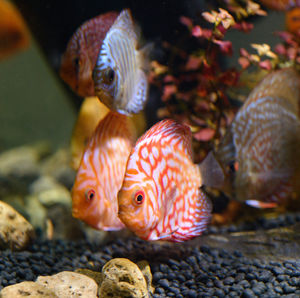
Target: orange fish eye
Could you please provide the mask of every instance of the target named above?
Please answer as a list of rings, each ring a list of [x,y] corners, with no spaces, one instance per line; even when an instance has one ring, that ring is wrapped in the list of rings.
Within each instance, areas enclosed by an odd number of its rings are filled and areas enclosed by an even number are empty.
[[[87,202],[90,202],[94,199],[95,195],[95,191],[92,189],[88,190],[85,194],[85,197]]]
[[[141,205],[144,201],[145,195],[143,191],[137,191],[134,196],[134,203],[137,205]]]

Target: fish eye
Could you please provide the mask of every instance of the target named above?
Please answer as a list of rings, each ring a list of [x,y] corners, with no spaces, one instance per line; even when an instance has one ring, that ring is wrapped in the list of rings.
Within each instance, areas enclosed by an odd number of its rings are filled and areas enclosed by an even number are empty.
[[[77,57],[73,60],[74,66],[75,64],[76,69],[78,69],[79,65],[79,58]]]
[[[134,203],[137,205],[141,205],[144,201],[145,195],[143,191],[137,191],[134,196]]]
[[[85,195],[86,200],[87,202],[91,202],[95,197],[95,191],[92,189],[91,189],[87,191]]]
[[[115,77],[115,71],[111,68],[107,69],[106,68],[104,75],[104,79],[107,84],[111,84],[113,81]]]
[[[228,169],[230,173],[236,173],[238,169],[238,162],[236,161],[231,161],[228,166]]]

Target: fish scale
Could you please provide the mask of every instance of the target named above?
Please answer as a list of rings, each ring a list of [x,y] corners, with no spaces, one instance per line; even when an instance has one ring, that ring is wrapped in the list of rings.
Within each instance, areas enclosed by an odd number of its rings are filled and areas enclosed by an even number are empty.
[[[110,111],[98,125],[86,148],[81,161],[72,191],[72,205],[73,216],[82,220],[97,229],[108,230],[118,230],[124,227],[117,215],[117,193],[121,186],[124,175],[127,160],[135,138],[135,133],[133,125],[130,119],[126,116]],[[90,201],[86,196],[91,190],[95,195]]]
[[[267,202],[280,203],[293,191],[292,181],[298,174],[300,167],[299,162],[300,128],[300,123],[298,118],[299,108],[299,76],[291,67],[270,73],[250,94],[246,101],[235,117],[216,153],[216,156],[226,170],[231,162],[236,162],[238,167],[235,173],[227,173],[229,184],[229,192],[239,200],[247,202],[257,207],[275,207],[274,203],[268,206]]]
[[[128,162],[122,187],[118,194],[119,210],[119,216],[126,226],[143,239],[150,240],[184,241],[201,234],[205,228],[210,218],[211,206],[207,197],[200,189],[201,179],[199,168],[192,163],[191,132],[189,128],[172,120],[163,120],[155,125],[139,139],[131,153]],[[139,194],[143,195],[144,201],[140,206],[134,201]]]

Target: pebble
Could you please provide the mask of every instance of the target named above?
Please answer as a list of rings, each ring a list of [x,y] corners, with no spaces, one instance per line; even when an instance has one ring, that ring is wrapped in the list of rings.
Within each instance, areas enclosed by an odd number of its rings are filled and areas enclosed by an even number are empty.
[[[8,250],[3,251],[0,260],[0,287],[27,280],[34,280],[40,275],[50,275],[65,270],[74,270],[78,268],[88,268],[95,271],[99,271],[107,261],[116,256],[129,258],[137,262],[145,259],[149,262],[153,276],[152,284],[155,288],[154,297],[198,297],[229,297],[233,295],[237,297],[277,297],[285,295],[299,295],[300,278],[297,274],[300,263],[290,258],[286,267],[287,261],[267,261],[261,262],[256,259],[251,259],[236,252],[232,253],[219,249],[214,249],[212,253],[209,246],[195,247],[189,249],[185,242],[172,250],[168,247],[164,248],[161,244],[145,242],[136,238],[131,238],[126,240],[120,240],[100,246],[84,241],[42,241],[38,239],[23,252],[12,252]]]
[[[33,226],[19,213],[13,208],[9,205],[1,201],[0,202],[0,248],[7,248],[15,250],[21,250],[25,248],[35,237],[35,232]]]

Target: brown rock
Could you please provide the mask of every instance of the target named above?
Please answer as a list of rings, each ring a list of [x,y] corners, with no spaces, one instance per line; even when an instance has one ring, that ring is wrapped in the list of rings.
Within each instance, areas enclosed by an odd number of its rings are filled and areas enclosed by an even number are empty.
[[[103,274],[101,272],[93,271],[92,270],[79,268],[75,270],[76,273],[83,274],[95,280],[95,282],[99,285],[97,286],[101,285],[101,284],[103,280]]]
[[[1,201],[0,202],[0,248],[9,248],[13,250],[21,250],[25,248],[31,241],[35,236],[34,228],[27,220],[14,209],[9,205]]]
[[[109,297],[149,297],[147,284],[143,274],[137,265],[129,260],[124,258],[116,258],[111,260],[104,265],[102,269],[103,277],[103,281],[99,290],[99,296],[104,298]]]
[[[70,298],[68,297],[77,298],[81,297],[90,298],[97,298],[97,293],[98,287],[95,281],[91,278],[85,275],[73,272],[68,271],[64,271],[57,274],[50,276],[39,276],[35,282],[46,287],[54,292],[58,297],[63,298]]]
[[[58,298],[58,296],[50,289],[48,289],[41,285],[31,281],[26,281],[14,285],[8,286],[2,289],[0,293],[0,297],[3,298],[16,298],[25,297],[44,298]]]
[[[155,289],[152,285],[152,275],[150,267],[148,262],[144,260],[138,262],[137,265],[142,272],[147,283],[147,287],[149,292],[154,293]]]

